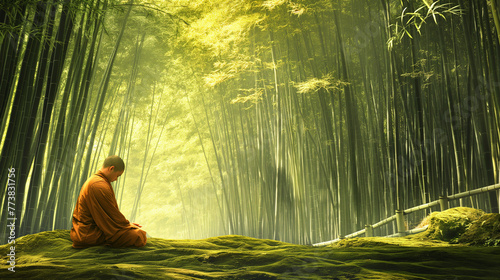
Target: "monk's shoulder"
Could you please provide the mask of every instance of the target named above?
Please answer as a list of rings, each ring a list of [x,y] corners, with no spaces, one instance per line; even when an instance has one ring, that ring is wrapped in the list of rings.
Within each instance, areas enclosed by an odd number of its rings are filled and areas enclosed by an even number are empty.
[[[109,189],[109,185],[104,179],[99,176],[93,175],[89,180],[87,184],[88,187],[87,187],[89,191],[92,190],[99,190],[108,191]]]

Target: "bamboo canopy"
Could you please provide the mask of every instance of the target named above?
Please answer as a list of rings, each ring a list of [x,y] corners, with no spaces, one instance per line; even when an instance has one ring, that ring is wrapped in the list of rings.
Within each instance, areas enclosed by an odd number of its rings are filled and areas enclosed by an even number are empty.
[[[62,1],[3,1],[0,5],[0,183],[0,220],[16,219],[15,236],[71,227],[72,212],[82,185],[108,155],[117,154],[125,160],[126,172],[113,186],[120,209],[130,220],[144,225],[152,236],[167,238],[202,238],[231,234],[278,240],[299,244],[314,244],[354,233],[380,236],[401,233],[402,216],[409,225],[415,225],[435,207],[467,206],[498,213],[498,190],[494,186],[500,182],[500,35],[498,1],[449,0],[433,1],[409,0],[398,1],[250,0],[235,1],[182,0],[170,1],[66,0]],[[5,243],[10,232],[4,226],[0,231],[0,240]]]

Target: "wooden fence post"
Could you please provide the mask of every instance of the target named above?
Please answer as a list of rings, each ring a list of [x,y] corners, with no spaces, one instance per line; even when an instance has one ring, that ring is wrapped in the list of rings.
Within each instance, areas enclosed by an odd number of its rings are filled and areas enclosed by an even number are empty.
[[[449,207],[448,199],[446,195],[443,195],[439,196],[439,198],[440,210],[443,211],[447,210]]]
[[[373,229],[372,225],[365,225],[365,237],[373,237]]]
[[[405,225],[404,212],[403,210],[396,210],[396,218],[398,234],[401,236],[404,236],[406,231]]]

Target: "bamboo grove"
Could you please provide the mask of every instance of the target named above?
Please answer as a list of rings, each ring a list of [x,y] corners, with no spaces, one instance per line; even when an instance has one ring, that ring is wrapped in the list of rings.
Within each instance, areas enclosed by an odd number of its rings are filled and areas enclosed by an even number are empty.
[[[139,36],[135,32],[130,53],[131,71],[116,73],[113,69],[133,6],[133,0],[126,3],[109,3],[105,1],[21,1],[2,4],[0,17],[3,24],[0,54],[2,63],[1,77],[2,127],[2,154],[1,167],[6,170],[11,167],[16,169],[16,193],[15,214],[18,224],[16,236],[48,230],[70,228],[72,211],[81,186],[91,173],[97,170],[104,157],[110,154],[126,154],[130,152],[130,145],[136,108],[149,100],[141,101],[134,94],[139,59],[144,41],[144,35]],[[126,178],[114,188],[118,199],[123,195]],[[6,220],[8,213],[6,199],[2,205],[2,219]],[[152,162],[151,154],[147,150],[144,154],[144,162]],[[158,139],[149,139],[146,145],[151,147]],[[104,24],[115,27],[112,31],[105,30]],[[159,108],[150,107],[149,111],[159,113]],[[136,187],[139,194],[144,186],[140,184]],[[8,180],[5,173],[1,175],[2,181]],[[109,37],[108,44],[103,43],[105,37]],[[2,189],[2,198],[6,193],[6,189]],[[154,114],[149,114],[150,123]],[[143,172],[142,177],[147,177],[147,172]],[[6,232],[2,228],[2,239]],[[117,17],[108,16],[114,12]],[[145,16],[139,12],[138,18]],[[109,141],[104,140],[111,135]]]
[[[300,1],[230,2],[211,4],[191,26],[194,34],[186,36],[187,50],[202,48],[201,52],[191,52],[190,60],[197,61],[194,73],[205,73],[206,99],[203,103],[220,179],[221,203],[229,232],[298,243],[311,243],[347,234],[391,215],[395,211],[437,199],[439,195],[455,193],[498,182],[498,54],[498,31],[489,15],[496,10],[485,1],[453,2],[367,1]],[[464,205],[498,210],[496,196],[483,197],[459,202]]]
[[[328,240],[360,229],[404,209],[437,199],[442,194],[453,194],[499,182],[500,144],[500,24],[497,0],[452,0],[350,1],[322,0],[159,1],[154,4],[136,1],[65,1],[18,1],[0,6],[1,116],[1,182],[7,182],[8,168],[16,167],[16,210],[18,236],[41,231],[70,228],[73,206],[82,184],[107,154],[121,154],[130,168],[113,188],[130,221],[140,219],[154,226],[157,237],[174,227],[168,237],[197,238],[226,234],[237,234],[304,244]],[[470,206],[498,213],[498,194],[490,193],[461,200],[452,206]],[[1,220],[7,219],[6,188],[2,188]],[[426,213],[411,217],[408,227],[419,221]],[[377,233],[393,233],[392,225]]]

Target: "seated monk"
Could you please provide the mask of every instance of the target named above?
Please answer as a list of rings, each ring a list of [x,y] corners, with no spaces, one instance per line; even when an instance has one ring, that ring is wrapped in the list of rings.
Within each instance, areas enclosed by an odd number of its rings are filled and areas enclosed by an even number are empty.
[[[129,222],[119,210],[113,189],[110,183],[116,181],[119,176],[121,176],[125,168],[123,160],[117,156],[109,156],[104,162],[100,170],[86,181],[82,187],[77,201],[75,207],[72,220],[72,227],[70,235],[74,248],[84,248],[92,246],[103,245],[114,247],[128,247],[130,246],[141,247],[146,245],[146,232],[140,229],[142,226],[138,224]]]

